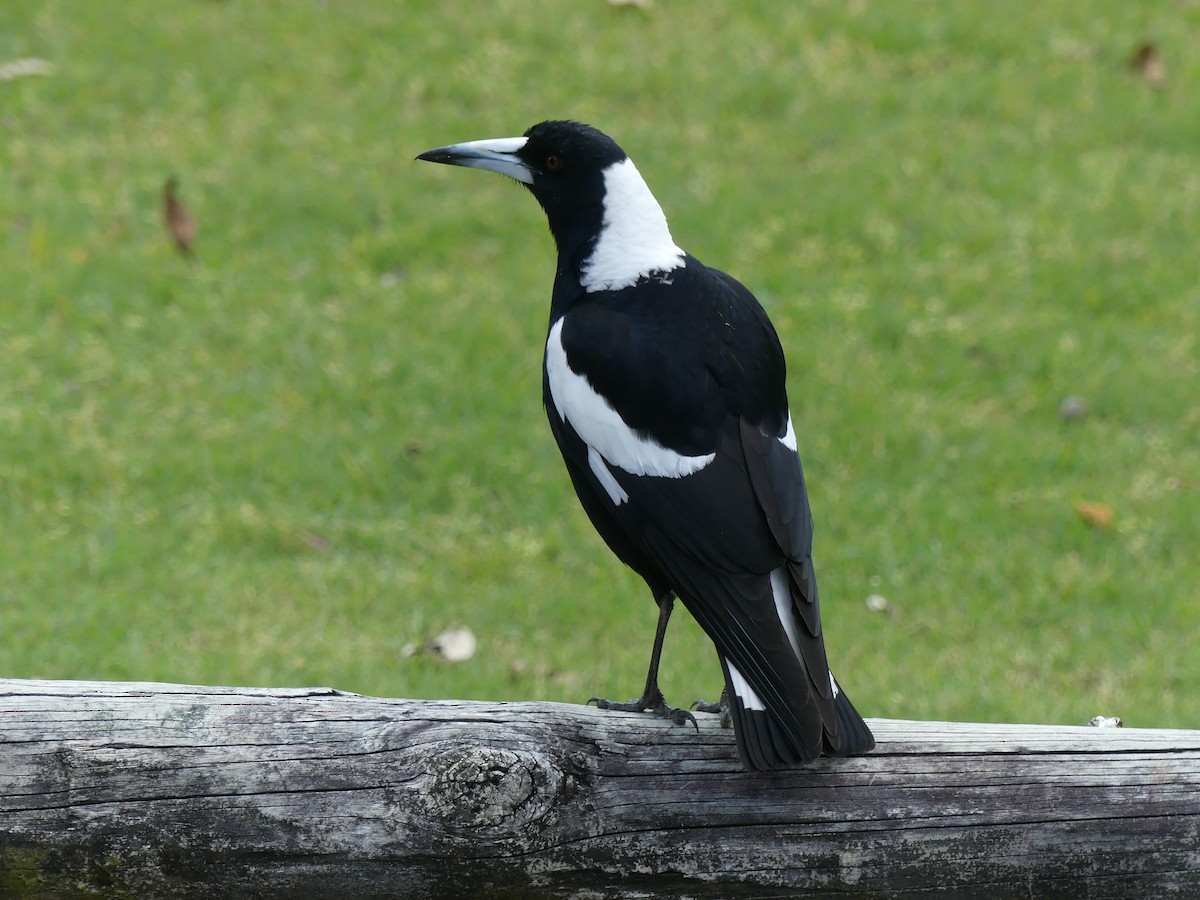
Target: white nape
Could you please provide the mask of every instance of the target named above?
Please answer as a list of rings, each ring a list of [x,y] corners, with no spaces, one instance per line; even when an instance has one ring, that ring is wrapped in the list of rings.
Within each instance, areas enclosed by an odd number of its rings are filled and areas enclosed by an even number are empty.
[[[732,690],[741,702],[743,707],[748,710],[765,710],[765,705],[759,696],[732,662],[727,657],[725,661],[728,669]]]
[[[601,232],[591,254],[581,265],[581,283],[586,291],[617,290],[634,285],[642,278],[656,272],[667,273],[683,265],[685,253],[673,242],[664,213],[632,161],[627,158],[609,166],[603,173],[605,185],[604,210]]]
[[[605,462],[631,474],[678,478],[693,474],[711,463],[715,458],[715,453],[693,456],[682,455],[631,429],[607,400],[592,388],[586,377],[573,371],[568,362],[562,339],[565,316],[557,321],[550,330],[546,351],[546,371],[551,395],[557,415],[572,427],[589,448],[589,456],[593,451]],[[593,464],[592,469],[603,484],[604,480]]]

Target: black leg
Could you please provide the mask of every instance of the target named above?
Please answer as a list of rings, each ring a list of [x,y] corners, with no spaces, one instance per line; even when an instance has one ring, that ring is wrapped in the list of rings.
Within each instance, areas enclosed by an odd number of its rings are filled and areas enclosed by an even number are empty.
[[[652,712],[677,724],[683,724],[689,722],[698,729],[695,718],[689,711],[668,706],[657,683],[661,655],[666,631],[672,610],[675,597],[673,592],[668,590],[656,598],[659,610],[658,620],[644,692],[641,698],[623,703],[592,697],[588,703],[595,703],[599,709],[635,712]]]

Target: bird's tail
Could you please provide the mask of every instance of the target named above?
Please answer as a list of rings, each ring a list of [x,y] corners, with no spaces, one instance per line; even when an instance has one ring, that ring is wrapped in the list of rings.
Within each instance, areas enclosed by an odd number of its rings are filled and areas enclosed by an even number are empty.
[[[768,709],[734,669],[732,678],[728,661],[723,659],[727,684],[726,695],[740,758],[749,771],[764,771],[797,768],[819,756],[844,757],[867,753],[876,745],[873,736],[865,721],[830,674],[830,683],[835,692],[831,705],[825,705],[826,715],[822,716],[819,705],[812,696],[784,714]]]
[[[843,757],[864,754],[873,749],[875,745],[873,734],[846,694],[839,687],[834,706],[838,730],[838,746],[832,746],[828,732],[824,738],[823,755],[834,757]]]

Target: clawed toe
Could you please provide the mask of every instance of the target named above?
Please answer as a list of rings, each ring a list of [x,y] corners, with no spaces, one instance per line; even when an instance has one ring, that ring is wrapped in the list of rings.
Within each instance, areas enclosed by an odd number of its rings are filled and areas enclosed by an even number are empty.
[[[677,725],[682,725],[690,723],[698,732],[698,724],[693,714],[686,709],[669,707],[664,703],[652,710],[658,715],[667,718]]]
[[[720,724],[722,728],[732,728],[732,718],[728,704],[726,692],[723,690],[719,700],[716,702],[709,702],[697,699],[690,707],[694,710],[706,713],[714,713],[720,715]]]
[[[694,716],[688,710],[667,706],[660,690],[637,699],[624,702],[611,701],[606,699],[595,697],[590,698],[588,703],[597,705],[597,709],[630,712],[650,712],[660,717],[665,718],[677,725],[690,724],[698,731],[698,725]]]

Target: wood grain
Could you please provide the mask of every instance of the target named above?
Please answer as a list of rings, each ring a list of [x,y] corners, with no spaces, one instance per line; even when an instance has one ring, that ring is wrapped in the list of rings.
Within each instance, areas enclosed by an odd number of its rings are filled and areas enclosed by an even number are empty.
[[[376,699],[324,688],[275,690],[146,684],[0,680],[0,897],[195,897],[690,896],[1059,897],[1200,896],[1200,732],[870,720],[879,747],[866,758],[818,761],[805,769],[768,775],[742,772],[730,733],[702,714],[699,732],[648,717],[562,704]]]

